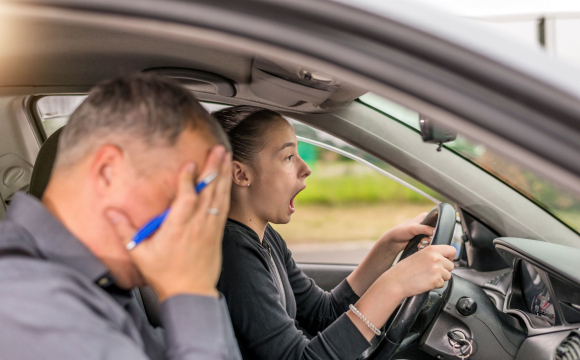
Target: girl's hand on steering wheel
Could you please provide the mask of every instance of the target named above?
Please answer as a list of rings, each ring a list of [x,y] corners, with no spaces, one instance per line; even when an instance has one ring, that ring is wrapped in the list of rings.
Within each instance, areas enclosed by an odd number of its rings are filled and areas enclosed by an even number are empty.
[[[383,275],[390,278],[389,283],[394,284],[402,298],[408,297],[420,294],[433,289],[443,287],[445,282],[451,278],[451,272],[454,267],[453,261],[456,251],[454,247],[447,245],[432,245],[402,260]]]
[[[403,250],[411,239],[417,235],[423,235],[432,236],[434,232],[434,228],[430,226],[421,224],[428,213],[424,212],[415,217],[396,226],[385,233],[379,238],[378,242],[381,246],[389,251],[394,251],[397,253]]]
[[[356,304],[356,308],[372,323],[378,327],[383,326],[398,304],[403,300],[408,297],[424,293],[433,289],[443,287],[446,281],[451,278],[451,271],[454,267],[452,260],[455,256],[455,248],[448,245],[432,245],[416,253],[401,261],[380,276],[364,294]],[[353,314],[349,312],[348,316],[369,341],[375,334]]]

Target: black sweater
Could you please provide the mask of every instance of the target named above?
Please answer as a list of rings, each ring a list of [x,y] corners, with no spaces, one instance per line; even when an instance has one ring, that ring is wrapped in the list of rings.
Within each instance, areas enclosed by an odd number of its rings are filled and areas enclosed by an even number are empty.
[[[285,242],[271,226],[267,226],[262,244],[256,233],[248,227],[229,218],[224,232],[223,251],[223,264],[218,289],[225,295],[234,329],[243,359],[311,360],[357,359],[370,345],[348,317],[344,314],[348,309],[348,304],[353,304],[359,299],[345,279],[329,293],[321,289],[297,267]],[[298,326],[315,336],[310,340],[299,330]],[[277,268],[279,277],[274,267],[274,263]],[[283,287],[281,292],[280,281]]]

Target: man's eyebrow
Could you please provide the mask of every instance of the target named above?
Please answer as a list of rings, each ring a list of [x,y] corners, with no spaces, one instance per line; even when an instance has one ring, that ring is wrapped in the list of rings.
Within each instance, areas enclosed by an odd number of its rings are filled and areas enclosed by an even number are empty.
[[[297,146],[295,142],[286,142],[286,143],[282,145],[282,147],[278,150],[280,151],[288,147],[293,147],[291,146],[295,147]]]

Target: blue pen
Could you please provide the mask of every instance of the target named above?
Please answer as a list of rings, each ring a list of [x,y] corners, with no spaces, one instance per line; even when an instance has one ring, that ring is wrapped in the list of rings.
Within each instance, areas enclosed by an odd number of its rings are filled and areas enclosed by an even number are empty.
[[[129,250],[133,249],[133,248],[153,234],[161,225],[169,212],[169,208],[161,214],[155,217],[143,226],[134,236],[131,242],[126,245],[126,249]],[[217,172],[213,172],[196,184],[195,189],[196,193],[200,193],[203,189],[217,177]]]

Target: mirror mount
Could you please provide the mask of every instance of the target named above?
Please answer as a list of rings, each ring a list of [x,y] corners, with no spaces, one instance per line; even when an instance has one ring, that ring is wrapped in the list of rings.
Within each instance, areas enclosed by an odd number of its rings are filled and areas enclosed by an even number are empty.
[[[441,151],[443,143],[451,142],[455,140],[457,136],[457,133],[425,117],[421,116],[419,121],[420,125],[421,135],[424,142],[438,144],[437,151]]]

